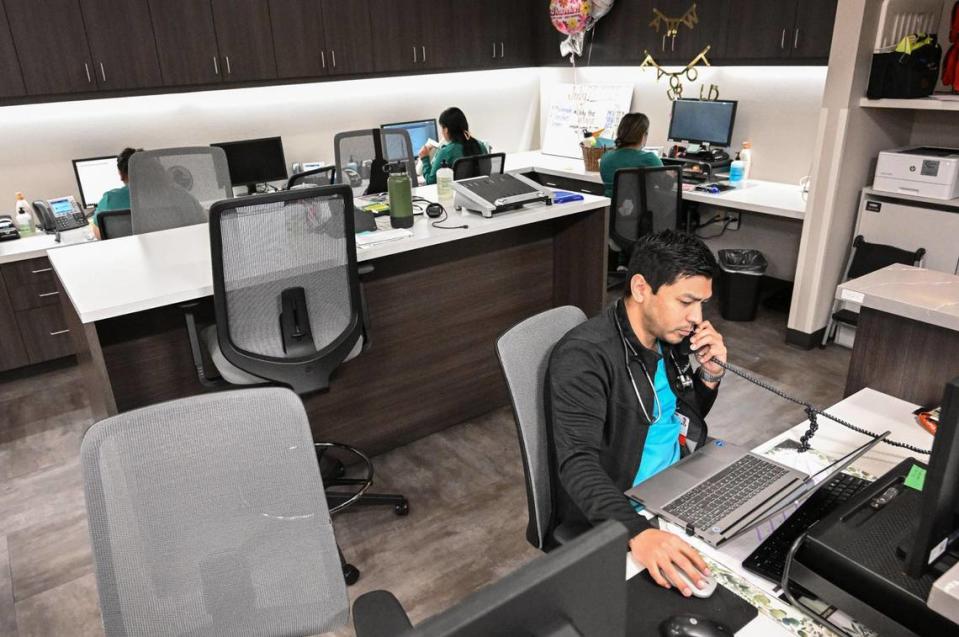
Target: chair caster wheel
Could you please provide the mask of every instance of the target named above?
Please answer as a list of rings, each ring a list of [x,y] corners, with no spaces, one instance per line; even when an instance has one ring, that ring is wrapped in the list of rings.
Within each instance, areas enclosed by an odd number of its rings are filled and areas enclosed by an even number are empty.
[[[408,501],[404,500],[401,504],[394,505],[394,513],[399,516],[404,516],[408,515],[409,511],[409,505]]]
[[[357,582],[359,578],[360,574],[359,570],[354,566],[350,564],[345,564],[342,568],[344,579],[347,586],[351,586]]]

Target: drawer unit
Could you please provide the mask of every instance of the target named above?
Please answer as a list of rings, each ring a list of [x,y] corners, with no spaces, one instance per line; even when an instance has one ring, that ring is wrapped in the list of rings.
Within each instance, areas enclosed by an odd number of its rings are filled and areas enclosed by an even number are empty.
[[[60,301],[55,273],[47,257],[42,257],[3,265],[1,269],[8,295],[12,306],[15,311],[20,311],[44,306],[55,305],[59,306]]]
[[[0,279],[0,371],[4,371],[27,365],[29,360],[20,335],[15,313],[11,307],[2,276]]]
[[[74,344],[61,308],[58,304],[44,306],[15,313],[20,333],[30,364],[34,364],[74,354]]]

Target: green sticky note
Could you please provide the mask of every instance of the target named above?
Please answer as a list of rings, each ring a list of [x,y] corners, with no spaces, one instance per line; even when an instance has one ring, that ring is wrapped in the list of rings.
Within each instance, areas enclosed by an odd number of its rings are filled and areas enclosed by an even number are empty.
[[[910,471],[905,480],[904,484],[909,487],[918,491],[921,491],[923,487],[926,474],[926,470],[916,465],[912,465]]]

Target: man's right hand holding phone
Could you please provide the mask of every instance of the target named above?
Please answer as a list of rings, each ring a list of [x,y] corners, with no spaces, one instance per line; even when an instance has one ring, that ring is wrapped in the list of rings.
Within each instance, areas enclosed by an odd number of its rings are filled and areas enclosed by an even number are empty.
[[[684,571],[691,581],[700,588],[704,586],[703,576],[710,576],[710,571],[700,555],[695,549],[675,534],[657,529],[648,529],[641,532],[631,539],[629,543],[631,555],[636,562],[646,568],[655,582],[667,589],[675,582],[683,595],[689,597],[693,592],[684,584],[680,584],[683,580],[677,575],[677,569]]]

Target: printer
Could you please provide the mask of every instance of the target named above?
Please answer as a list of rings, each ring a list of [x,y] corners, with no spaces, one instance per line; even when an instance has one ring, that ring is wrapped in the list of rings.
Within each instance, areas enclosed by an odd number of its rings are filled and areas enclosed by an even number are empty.
[[[959,149],[921,146],[882,150],[878,157],[873,188],[878,191],[944,200],[949,200],[959,197]]]

